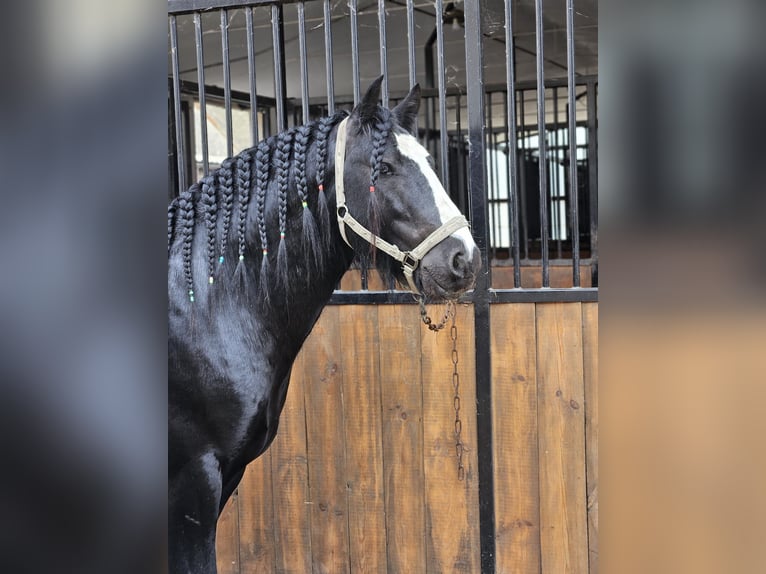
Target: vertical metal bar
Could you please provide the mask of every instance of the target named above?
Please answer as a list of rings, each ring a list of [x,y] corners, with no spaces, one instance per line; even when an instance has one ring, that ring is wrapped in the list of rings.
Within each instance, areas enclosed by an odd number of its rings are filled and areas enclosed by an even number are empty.
[[[571,222],[572,228],[571,235],[573,275],[573,287],[580,287],[580,257],[579,224],[578,186],[576,140],[576,116],[574,34],[573,21],[573,0],[567,0],[566,4],[567,14],[567,75],[568,97],[568,122],[569,166]]]
[[[417,81],[416,78],[415,40],[415,34],[414,13],[413,0],[407,0],[406,4],[407,20],[408,52],[409,87],[412,88]]]
[[[302,1],[297,4],[299,35],[300,66],[301,84],[302,118],[302,124],[308,124],[310,120],[309,115],[309,101],[308,78],[306,42],[305,19],[305,5]]]
[[[480,547],[481,572],[490,573],[495,572],[495,523],[493,461],[491,457],[493,436],[492,432],[490,314],[489,296],[490,274],[487,239],[487,206],[485,160],[483,52],[483,38],[481,0],[464,0],[465,14],[466,81],[468,102],[468,129],[469,139],[468,154],[470,211],[474,238],[482,256],[483,270],[479,275],[473,295],[474,308],[477,423],[477,444],[482,444],[482,454],[478,458]]]
[[[277,132],[282,132],[286,127],[287,121],[285,105],[285,99],[286,83],[285,73],[283,27],[283,10],[282,5],[272,5],[272,34],[274,58],[274,68]]]
[[[357,9],[357,0],[350,0],[349,7],[350,5],[351,44],[352,66],[352,77],[354,100],[354,105],[358,104],[360,100],[359,56],[358,47]]]
[[[226,140],[227,157],[233,157],[233,152],[232,113],[231,106],[231,88],[230,65],[228,29],[229,22],[227,9],[221,9],[221,33],[222,43],[223,65],[224,97],[226,130]]]
[[[335,114],[334,89],[334,76],[332,46],[333,45],[332,36],[332,31],[331,8],[330,0],[324,0],[323,12],[324,22],[324,36],[325,52],[326,78],[328,109],[328,115]]]
[[[257,113],[257,94],[254,45],[254,38],[253,17],[254,8],[246,8],[247,49],[248,51],[248,74],[250,86],[250,102],[251,136],[253,147],[258,141],[259,131]]]
[[[194,12],[196,54],[198,83],[199,94],[198,94],[200,109],[200,122],[202,153],[203,173],[206,177],[209,172],[209,160],[206,103],[204,60],[203,39],[201,25],[201,16],[199,12]]]
[[[521,140],[522,148],[521,155],[522,161],[520,171],[520,195],[519,199],[521,216],[521,228],[523,236],[524,257],[525,261],[529,259],[529,227],[527,209],[527,197],[526,170],[528,155],[528,138],[529,134],[526,125],[526,90],[522,90],[520,95],[521,97],[521,130],[522,136]]]
[[[560,234],[561,220],[560,200],[561,194],[559,172],[558,165],[560,148],[559,127],[558,86],[553,89],[554,116],[553,137],[553,151],[550,162],[552,178],[551,185],[552,190],[551,195],[556,199],[552,202],[555,206],[555,213],[553,218],[557,228],[557,239],[556,243],[557,247],[557,258],[562,259],[562,242]]]
[[[588,164],[589,168],[588,181],[588,193],[590,212],[590,237],[592,268],[591,279],[593,287],[598,287],[598,179],[597,126],[597,85],[595,81],[589,81],[587,86],[588,92],[587,102],[588,118]]]
[[[517,159],[516,106],[515,75],[515,57],[511,0],[505,0],[505,30],[506,56],[506,89],[508,158],[509,180],[510,188],[509,207],[510,211],[509,218],[511,229],[511,247],[514,271],[514,288],[521,288],[520,269],[518,200]]]
[[[460,194],[459,201],[459,205],[464,213],[468,214],[467,193],[467,187],[465,181],[465,164],[463,150],[464,150],[462,129],[461,112],[461,96],[459,91],[456,96],[456,129],[457,133],[456,148],[457,169]]]
[[[495,184],[494,150],[491,144],[493,135],[493,120],[492,116],[493,94],[490,92],[486,94],[487,110],[487,117],[486,121],[487,127],[487,148],[489,152],[488,163],[488,186],[489,198],[488,202],[490,213],[490,222],[491,224],[489,250],[491,258],[490,260],[495,258],[498,244],[498,223],[496,211],[497,191]]]
[[[381,73],[383,76],[382,91],[382,105],[387,108],[389,104],[389,88],[387,72],[387,53],[385,0],[378,0],[378,21],[379,29],[380,51],[380,59]]]
[[[538,130],[539,172],[540,214],[541,238],[542,276],[542,288],[549,288],[549,263],[548,244],[549,224],[548,219],[547,164],[545,121],[545,92],[543,50],[544,39],[543,34],[543,11],[542,0],[535,0],[536,42],[537,107]]]
[[[441,146],[440,151],[441,179],[447,191],[451,196],[451,184],[449,176],[448,135],[446,104],[446,80],[445,76],[443,20],[442,16],[443,12],[443,0],[436,0],[437,17],[436,21],[437,41],[438,81],[439,97],[440,140]]]
[[[174,106],[177,166],[178,174],[178,194],[186,189],[186,182],[185,163],[186,159],[184,146],[183,133],[183,126],[181,110],[180,78],[179,69],[178,44],[177,23],[175,15],[171,14],[169,17],[171,42],[173,84]]]

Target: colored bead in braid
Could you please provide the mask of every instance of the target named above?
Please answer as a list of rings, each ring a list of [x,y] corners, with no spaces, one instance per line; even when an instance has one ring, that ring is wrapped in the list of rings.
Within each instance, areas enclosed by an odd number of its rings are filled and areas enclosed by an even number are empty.
[[[315,137],[317,160],[316,182],[318,187],[318,214],[323,244],[325,248],[329,247],[331,241],[330,226],[330,215],[324,188],[325,184],[325,177],[327,158],[327,139],[330,132],[338,119],[338,113],[334,116],[320,119],[318,123]]]
[[[283,288],[287,289],[288,279],[286,238],[287,224],[287,207],[291,144],[293,133],[289,131],[280,133],[277,138],[274,159],[274,164],[276,168],[276,173],[278,193],[278,209],[280,237],[277,254],[277,277]]]
[[[208,278],[209,284],[213,284],[214,280],[215,260],[216,227],[217,215],[217,205],[214,179],[212,176],[208,176],[202,180],[201,188],[202,192],[200,198],[202,204],[206,227],[207,249],[208,271]]]
[[[296,187],[302,206],[302,246],[308,260],[308,265],[314,265],[316,269],[321,269],[323,265],[322,256],[322,251],[319,245],[319,235],[315,221],[308,204],[308,185],[306,173],[306,155],[311,128],[307,125],[296,128],[295,135],[294,152]]]
[[[222,233],[221,237],[219,263],[223,263],[233,208],[233,178],[232,167],[233,159],[229,158],[223,161],[219,172],[218,179],[219,189],[221,190],[223,203]]]
[[[247,212],[250,198],[251,178],[251,168],[250,163],[252,159],[248,152],[243,152],[237,159],[237,184],[239,195],[239,211],[238,234],[238,261],[242,262],[244,258],[246,235]]]
[[[178,201],[179,216],[182,227],[182,254],[184,275],[188,292],[189,300],[194,303],[194,297],[192,271],[192,261],[191,256],[194,224],[195,210],[191,192],[185,191],[179,196]]]
[[[255,193],[256,207],[256,219],[262,251],[262,258],[259,279],[260,292],[264,301],[268,303],[269,296],[268,283],[269,268],[268,247],[268,241],[266,232],[265,211],[265,196],[267,191],[270,155],[270,150],[268,142],[262,141],[257,147],[255,156],[256,176],[256,189]]]

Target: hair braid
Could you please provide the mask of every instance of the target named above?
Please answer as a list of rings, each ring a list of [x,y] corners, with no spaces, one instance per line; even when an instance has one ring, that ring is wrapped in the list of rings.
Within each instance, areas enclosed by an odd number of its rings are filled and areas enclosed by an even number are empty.
[[[252,158],[249,152],[244,152],[237,158],[237,183],[239,194],[239,211],[238,234],[238,262],[244,261],[244,255],[246,239],[245,235],[247,218],[247,214],[250,197],[251,181],[251,168],[250,163]]]
[[[178,205],[178,201],[175,197],[168,207],[167,213],[168,219],[168,227],[167,231],[168,235],[168,255],[169,257],[173,239],[173,233],[174,229],[175,217]]]
[[[217,205],[214,178],[211,176],[206,176],[202,181],[201,187],[202,191],[200,199],[203,209],[206,227],[207,247],[208,273],[208,280],[211,285],[214,281],[215,259],[216,225],[217,219]]]
[[[308,265],[312,265],[319,270],[323,267],[322,250],[319,246],[319,235],[317,226],[308,204],[308,186],[306,170],[306,159],[308,142],[311,131],[311,126],[301,126],[296,128],[294,150],[296,186],[302,205],[302,246],[307,258]]]
[[[190,302],[194,302],[194,297],[192,271],[192,262],[191,258],[195,211],[195,207],[192,199],[192,195],[190,191],[185,191],[178,198],[179,215],[182,227],[183,248],[182,246],[183,269]]]
[[[267,285],[269,272],[268,241],[266,232],[265,211],[265,196],[267,191],[268,181],[270,154],[270,149],[268,141],[262,141],[257,147],[255,155],[256,187],[255,195],[256,205],[256,219],[262,251],[262,258],[259,279],[260,291],[265,302],[268,303],[269,295],[269,291]]]
[[[372,133],[372,141],[373,147],[370,159],[371,167],[370,192],[369,196],[367,217],[369,226],[372,233],[377,237],[380,233],[380,225],[379,204],[375,190],[380,169],[382,158],[392,125],[390,116],[387,114],[386,116],[377,120]],[[375,241],[373,240],[370,253],[374,264],[375,263],[376,249]]]
[[[325,192],[324,190],[327,159],[327,139],[340,114],[336,114],[335,116],[323,118],[319,120],[315,137],[317,158],[316,157],[317,169],[315,178],[318,188],[318,211],[322,240],[325,248],[329,247],[331,235],[330,234],[330,216]]]
[[[223,223],[220,247],[220,252],[219,263],[223,263],[233,208],[233,175],[232,164],[235,160],[228,158],[222,162],[219,174],[219,182],[222,193],[223,205]]]
[[[291,131],[279,133],[277,140],[274,161],[275,165],[278,190],[278,212],[280,237],[277,255],[277,278],[282,282],[282,287],[286,288],[288,283],[287,253],[285,240],[287,227],[287,198],[290,166],[289,162],[293,135]]]

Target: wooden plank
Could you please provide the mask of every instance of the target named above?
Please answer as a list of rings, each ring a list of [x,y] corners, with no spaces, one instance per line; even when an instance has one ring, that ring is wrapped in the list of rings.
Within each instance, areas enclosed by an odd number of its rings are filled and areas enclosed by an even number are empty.
[[[311,571],[311,547],[310,534],[308,468],[306,445],[306,431],[304,411],[304,374],[305,353],[301,353],[294,364],[289,389],[281,416],[277,438],[271,447],[273,480],[274,520],[276,565],[276,572],[303,573]]]
[[[582,333],[582,312],[580,303],[549,303],[536,305],[540,484],[541,565],[543,572],[582,574],[588,569],[587,517],[586,505],[583,360]]]
[[[462,440],[465,446],[464,458],[465,478],[462,482],[458,480],[455,440],[452,377],[453,368],[451,357],[452,345],[448,328],[435,334],[421,327],[424,435],[424,466],[426,501],[426,530],[427,572],[440,572],[474,573],[480,571],[477,461],[478,446],[476,440],[475,354],[473,308],[459,305],[457,319],[462,431]],[[441,309],[436,305],[430,310],[434,316],[439,316]]]
[[[587,498],[588,540],[589,570],[590,574],[598,574],[599,551],[598,536],[598,450],[599,430],[598,407],[598,303],[584,303],[582,307],[583,319],[583,342],[585,405],[585,442]]]
[[[341,306],[340,311],[340,338],[342,346],[343,415],[346,451],[346,480],[348,503],[348,516],[350,563],[351,572],[386,572],[386,541],[383,490],[381,415],[377,325],[377,306]]]
[[[341,374],[342,370],[340,339],[338,335],[340,307],[328,306],[323,312],[303,348],[304,393],[307,440],[312,566],[311,572],[326,574],[349,572],[349,562],[347,504],[345,480],[345,447],[343,429],[343,413],[341,392],[342,382]]]
[[[422,326],[417,307],[413,305],[396,305],[379,309],[380,367],[385,505],[388,572],[420,574],[426,571],[423,447],[423,424],[420,331]]]
[[[273,528],[272,471],[270,449],[249,465],[237,490],[238,494],[240,559],[240,574],[257,574],[275,571],[274,535]]]
[[[239,516],[238,512],[237,493],[235,492],[227,502],[219,519],[217,527],[216,546],[216,557],[218,570],[219,574],[240,574],[240,568],[239,542],[238,524]]]
[[[492,307],[491,326],[493,433],[493,447],[496,530],[496,572],[501,573],[536,574],[540,572],[540,555],[538,442],[535,304],[530,303],[496,305]]]

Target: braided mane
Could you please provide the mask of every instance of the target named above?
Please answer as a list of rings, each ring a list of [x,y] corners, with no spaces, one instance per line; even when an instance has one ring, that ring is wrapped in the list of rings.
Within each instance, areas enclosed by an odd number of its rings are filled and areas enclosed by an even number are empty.
[[[269,303],[268,278],[274,265],[276,285],[285,290],[288,280],[288,259],[300,255],[287,250],[287,235],[294,228],[288,227],[288,204],[301,206],[301,250],[309,269],[320,270],[324,264],[323,255],[332,245],[331,218],[326,195],[328,168],[328,137],[333,128],[349,114],[339,111],[332,116],[289,129],[262,141],[256,146],[223,161],[220,168],[193,185],[172,201],[168,208],[168,253],[170,257],[174,243],[180,237],[183,274],[190,301],[194,302],[194,281],[192,275],[192,246],[195,230],[205,230],[205,259],[210,286],[224,271],[227,257],[236,258],[235,274],[241,273],[246,261],[259,259],[259,293],[262,301]],[[380,227],[379,207],[374,191],[380,169],[381,158],[392,129],[392,119],[389,110],[381,108],[376,120],[364,126],[365,131],[369,130],[372,142],[370,194],[368,220],[372,232],[378,234]],[[275,202],[279,236],[275,246],[268,232],[266,203],[270,184],[274,180],[276,193]],[[248,231],[248,212],[252,198],[254,205],[254,229]],[[364,267],[375,254],[374,246],[369,255],[361,253],[359,259]],[[291,189],[297,191],[297,198],[288,203],[288,194]],[[256,238],[261,250],[258,254],[252,238],[248,244],[248,237]],[[197,226],[197,216],[204,225]],[[307,161],[310,149],[314,155]]]

